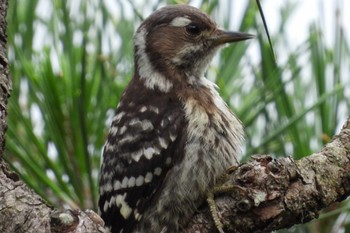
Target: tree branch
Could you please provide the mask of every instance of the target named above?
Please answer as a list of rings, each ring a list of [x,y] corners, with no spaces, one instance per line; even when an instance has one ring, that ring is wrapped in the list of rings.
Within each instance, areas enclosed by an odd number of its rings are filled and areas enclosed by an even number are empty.
[[[0,232],[5,233],[46,233],[50,232],[54,233],[83,232],[103,232],[102,229],[103,221],[97,214],[90,210],[83,211],[77,210],[55,210],[44,202],[45,201],[24,184],[15,173],[9,171],[8,167],[4,161],[0,158]]]
[[[9,76],[8,62],[6,54],[6,46],[7,42],[6,31],[7,26],[6,17],[7,8],[8,8],[7,0],[1,0],[0,3],[0,160],[3,154],[5,145],[5,134],[7,127],[6,116],[7,118],[7,102],[11,88],[11,82]]]
[[[344,200],[350,193],[350,119],[349,117],[340,133],[333,138],[331,142],[324,147],[321,152],[313,154],[295,162],[291,157],[275,159],[267,155],[254,156],[253,160],[241,165],[231,174],[229,179],[224,185],[235,185],[232,193],[225,193],[216,197],[216,201],[221,220],[225,224],[225,233],[238,232],[267,232],[292,226],[296,224],[307,222],[318,217],[318,211],[335,203]],[[216,232],[208,207],[204,206],[182,233],[207,232]]]

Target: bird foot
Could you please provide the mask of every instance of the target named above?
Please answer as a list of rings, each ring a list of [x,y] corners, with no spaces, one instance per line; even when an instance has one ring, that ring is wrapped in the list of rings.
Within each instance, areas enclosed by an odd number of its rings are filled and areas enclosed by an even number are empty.
[[[217,179],[217,183],[214,187],[214,188],[207,192],[207,201],[213,220],[218,232],[223,233],[224,233],[223,226],[223,224],[220,219],[216,204],[214,199],[215,195],[215,194],[232,192],[239,187],[235,185],[224,185],[224,184],[228,179],[229,175],[237,169],[237,166],[233,166],[229,168],[228,168],[225,173],[224,173]]]

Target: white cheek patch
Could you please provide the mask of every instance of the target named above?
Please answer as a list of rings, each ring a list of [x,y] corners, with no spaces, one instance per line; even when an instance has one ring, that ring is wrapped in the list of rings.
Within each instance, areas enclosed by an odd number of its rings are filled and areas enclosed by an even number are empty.
[[[135,44],[138,48],[136,52],[139,58],[138,60],[139,64],[138,70],[140,77],[144,82],[145,86],[150,89],[158,88],[160,91],[165,92],[169,92],[173,85],[168,79],[161,74],[152,68],[151,62],[146,52],[146,31],[143,27],[136,33],[134,40]]]
[[[188,25],[192,22],[191,20],[185,17],[177,17],[171,21],[170,24],[171,26],[180,27],[184,27]]]

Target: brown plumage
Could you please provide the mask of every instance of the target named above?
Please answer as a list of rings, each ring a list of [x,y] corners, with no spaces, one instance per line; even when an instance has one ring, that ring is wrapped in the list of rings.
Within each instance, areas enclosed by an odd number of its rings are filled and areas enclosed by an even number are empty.
[[[108,229],[112,232],[120,232],[175,233],[185,226],[197,208],[205,199],[205,193],[214,186],[216,178],[224,172],[227,167],[236,165],[240,145],[243,139],[243,128],[240,122],[223,101],[216,90],[216,85],[204,78],[204,72],[218,48],[225,43],[243,40],[251,38],[249,34],[222,31],[207,15],[195,8],[185,5],[163,7],[151,15],[142,23],[135,35],[135,74],[125,91],[117,108],[104,150],[100,176],[100,190],[99,209]]]

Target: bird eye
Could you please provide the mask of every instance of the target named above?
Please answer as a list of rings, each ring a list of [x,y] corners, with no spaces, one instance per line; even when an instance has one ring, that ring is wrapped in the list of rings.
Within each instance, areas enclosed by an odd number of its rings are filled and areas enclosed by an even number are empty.
[[[189,34],[194,35],[199,35],[201,31],[198,25],[192,24],[190,24],[186,26],[186,30]]]

